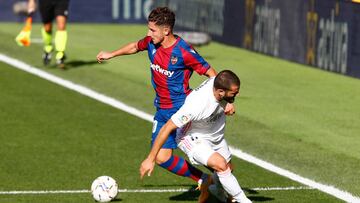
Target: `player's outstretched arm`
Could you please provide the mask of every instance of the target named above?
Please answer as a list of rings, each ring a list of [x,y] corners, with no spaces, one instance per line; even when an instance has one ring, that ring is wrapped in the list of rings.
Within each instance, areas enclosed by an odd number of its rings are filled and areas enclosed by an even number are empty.
[[[100,64],[103,61],[108,60],[114,57],[124,55],[134,54],[138,52],[137,43],[138,42],[133,42],[124,46],[117,50],[110,52],[104,51],[100,51],[97,56],[97,60]]]
[[[150,176],[154,168],[155,164],[155,160],[158,153],[172,131],[176,129],[177,127],[170,118],[167,122],[160,130],[159,134],[155,140],[151,150],[148,156],[142,163],[140,167],[140,175],[141,179],[143,178],[145,174],[149,174],[147,175]]]

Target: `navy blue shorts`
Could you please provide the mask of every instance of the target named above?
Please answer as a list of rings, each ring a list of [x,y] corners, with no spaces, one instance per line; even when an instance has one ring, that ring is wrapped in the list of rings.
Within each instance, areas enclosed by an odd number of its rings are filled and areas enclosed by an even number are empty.
[[[152,133],[151,146],[152,146],[162,126],[170,119],[173,114],[177,112],[178,108],[173,108],[171,109],[158,109],[154,117]],[[167,140],[162,147],[162,148],[169,149],[175,149],[177,148],[177,144],[175,139],[176,137],[176,130],[174,130],[169,136]]]

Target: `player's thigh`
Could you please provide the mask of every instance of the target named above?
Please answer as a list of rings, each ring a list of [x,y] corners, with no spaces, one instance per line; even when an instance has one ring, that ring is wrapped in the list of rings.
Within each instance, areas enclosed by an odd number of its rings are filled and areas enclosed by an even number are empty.
[[[167,122],[156,120],[153,121],[152,137],[151,142],[151,147],[154,143],[156,138],[157,137],[160,130],[165,124]],[[175,149],[177,148],[177,144],[175,139],[176,137],[176,131],[174,131],[170,133],[166,141],[162,147],[162,148],[169,149]]]
[[[194,164],[198,164],[202,165],[207,166],[207,162],[211,155],[216,152],[212,149],[212,148],[208,141],[200,139],[196,136],[186,136],[181,139],[181,140],[178,145],[181,150],[187,155],[190,161]]]
[[[156,162],[157,164],[161,164],[169,160],[171,157],[173,153],[173,149],[161,148],[156,157]]]
[[[216,144],[212,144],[212,148],[217,152],[225,159],[227,163],[230,163],[232,154],[231,153],[228,145],[225,139],[223,139],[220,143]]]
[[[207,166],[213,169],[218,172],[222,172],[227,170],[228,166],[227,162],[223,156],[217,152],[215,152],[208,158],[207,162]]]
[[[156,113],[155,114],[153,122],[152,135],[151,146],[152,146],[160,130],[176,111],[176,109],[158,109]],[[170,133],[168,138],[165,143],[162,147],[163,148],[169,149],[173,149],[177,148],[177,144],[175,139],[176,137],[176,130],[174,130],[174,131]]]

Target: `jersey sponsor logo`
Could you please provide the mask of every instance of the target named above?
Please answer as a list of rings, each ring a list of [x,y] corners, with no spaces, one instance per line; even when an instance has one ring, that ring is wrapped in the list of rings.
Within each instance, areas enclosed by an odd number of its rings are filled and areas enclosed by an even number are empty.
[[[177,63],[178,59],[176,56],[171,56],[171,64],[173,65]]]
[[[151,66],[152,70],[156,71],[170,78],[174,73],[174,71],[170,71],[162,68],[158,65],[156,64],[152,64],[151,62]]]

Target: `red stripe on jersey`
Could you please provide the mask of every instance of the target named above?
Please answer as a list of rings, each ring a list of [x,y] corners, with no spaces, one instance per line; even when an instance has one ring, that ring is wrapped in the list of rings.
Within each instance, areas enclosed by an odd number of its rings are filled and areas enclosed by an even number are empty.
[[[189,87],[189,82],[191,75],[192,72],[188,69],[185,69],[183,73],[184,73],[184,80],[183,87],[186,95],[189,95],[191,93],[191,89]]]
[[[150,44],[151,38],[150,36],[147,36],[142,39],[138,41],[137,45],[138,51],[142,51],[147,49],[149,42]]]
[[[172,104],[170,98],[170,93],[168,88],[166,87],[168,86],[167,81],[162,74],[152,70],[153,74],[153,79],[156,85],[156,92],[160,101],[157,103],[160,103],[160,108],[164,109],[171,108],[172,108]]]
[[[153,74],[153,79],[156,85],[156,91],[159,97],[160,108],[172,108],[173,106],[171,99],[168,83],[168,77],[163,74],[158,72],[158,71],[151,70]],[[161,46],[157,51],[155,56],[154,59],[154,64],[155,64],[159,65],[162,69],[167,70],[168,70],[168,64],[163,64],[169,62],[171,53],[167,53]]]
[[[205,74],[210,67],[209,66],[205,66],[200,62],[188,51],[181,47],[180,48],[180,49],[182,53],[184,59],[184,63],[186,67],[190,67],[199,74],[201,75]]]

